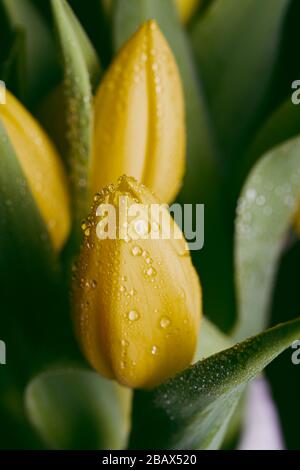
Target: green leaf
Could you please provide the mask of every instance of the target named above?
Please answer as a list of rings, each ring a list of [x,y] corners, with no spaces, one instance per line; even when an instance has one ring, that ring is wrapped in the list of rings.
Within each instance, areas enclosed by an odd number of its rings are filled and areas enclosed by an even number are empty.
[[[122,449],[126,444],[129,427],[130,399],[131,393],[129,389],[122,388],[113,382],[105,380],[94,372],[75,369],[64,369],[57,371],[51,371],[41,374],[30,383],[26,390],[25,401],[28,417],[47,445],[54,449],[70,450],[77,449],[90,450],[103,449]]]
[[[92,83],[95,84],[100,75],[100,67],[96,55],[85,34],[65,0],[52,0],[52,6],[55,24],[62,54],[65,79],[64,83],[69,145],[69,155],[68,159],[71,172],[73,195],[74,235],[80,241],[81,221],[86,217],[91,199],[88,177],[91,156],[93,125],[93,106]]]
[[[277,326],[228,349],[199,362],[151,392],[140,392],[136,394],[133,415],[133,425],[130,448],[153,449],[216,449],[221,446],[229,421],[241,395],[248,383],[282,352],[290,346],[300,335],[300,318]],[[139,415],[143,415],[143,420],[138,419]],[[147,421],[147,431],[143,425]]]
[[[69,21],[71,29],[76,37],[77,44],[84,59],[86,67],[88,71],[93,90],[95,90],[99,84],[102,72],[100,63],[96,52],[93,46],[74,13],[67,2],[63,1],[62,6],[62,10],[64,10],[65,18],[66,21]]]
[[[259,120],[267,99],[270,85],[278,56],[283,22],[291,0],[245,0],[241,1],[231,0],[215,0],[194,26],[192,33],[192,41],[204,82],[221,146],[224,152],[238,152]]]
[[[25,81],[26,99],[30,104],[35,104],[38,100],[53,84],[58,77],[59,71],[52,36],[43,18],[38,11],[29,0],[1,0],[0,5],[7,19],[10,31],[21,30],[24,32],[25,46],[25,55],[26,73],[23,79]]]
[[[293,222],[300,198],[300,138],[298,137],[275,148],[262,157],[249,176],[241,195],[236,223],[235,263],[236,269],[236,282],[239,317],[239,322],[234,335],[239,339],[260,331],[267,325],[269,307],[273,284],[280,255],[289,229]]]
[[[149,19],[155,19],[168,41],[177,61],[183,82],[186,104],[188,150],[187,167],[183,191],[185,202],[189,199],[196,200],[208,198],[214,184],[218,177],[216,150],[210,126],[208,114],[199,79],[197,78],[188,41],[175,9],[173,0],[120,0],[116,0],[114,8],[114,40],[116,49],[120,48],[140,26],[144,22]]]

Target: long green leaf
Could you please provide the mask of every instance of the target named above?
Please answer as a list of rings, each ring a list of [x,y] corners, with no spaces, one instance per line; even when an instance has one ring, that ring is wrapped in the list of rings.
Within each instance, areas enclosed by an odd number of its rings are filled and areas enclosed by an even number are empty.
[[[50,448],[66,450],[83,449],[122,449],[126,444],[129,428],[130,399],[131,395],[130,390],[121,388],[113,382],[102,379],[99,375],[93,372],[76,369],[63,369],[46,372],[40,375],[32,381],[27,388],[25,398],[27,413],[31,422]]]
[[[254,334],[262,330],[267,325],[270,299],[278,262],[286,237],[288,230],[292,224],[300,199],[300,138],[298,137],[275,148],[265,155],[256,165],[248,178],[240,198],[236,223],[236,232],[235,257],[237,296],[239,315],[239,322],[235,334],[238,339]]]
[[[83,29],[77,18],[67,2],[63,1],[62,6],[63,9],[68,21],[69,21],[74,33],[76,37],[77,44],[80,48],[81,53],[84,59],[89,75],[93,90],[98,86],[101,76],[102,72],[100,63],[96,52],[86,33]]]
[[[133,416],[133,427],[130,444],[131,448],[198,449],[218,449],[222,443],[228,423],[243,391],[248,383],[282,352],[290,346],[300,335],[300,318],[291,322],[279,325],[213,356],[199,362],[153,391],[149,392],[140,392],[136,395]],[[137,418],[143,414],[143,421]],[[147,421],[147,431],[143,424]]]
[[[192,32],[192,41],[209,99],[222,150],[231,153],[239,150],[253,129],[257,124],[267,100],[270,83],[275,67],[278,56],[283,21],[291,0],[245,0],[241,1],[231,0],[214,0],[209,7],[195,25]]]
[[[52,6],[55,24],[62,53],[65,79],[64,83],[69,145],[69,164],[71,171],[73,194],[74,236],[80,239],[80,227],[82,219],[86,217],[91,197],[88,178],[91,154],[93,126],[93,104],[92,88],[100,74],[100,67],[96,55],[85,34],[65,0],[52,0]]]

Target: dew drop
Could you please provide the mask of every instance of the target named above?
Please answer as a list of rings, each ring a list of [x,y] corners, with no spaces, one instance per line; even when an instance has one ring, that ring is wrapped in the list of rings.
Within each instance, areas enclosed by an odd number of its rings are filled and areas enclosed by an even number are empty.
[[[138,312],[134,310],[132,310],[128,313],[128,317],[130,321],[136,321],[138,320],[140,316]]]
[[[137,245],[133,247],[131,251],[133,256],[141,256],[142,252],[142,249],[138,246]]]
[[[259,206],[264,206],[266,202],[266,198],[263,196],[259,196],[256,200],[256,204]]]
[[[136,294],[136,290],[135,289],[131,289],[129,292],[130,297],[131,296],[134,296]]]
[[[156,355],[158,350],[157,346],[153,345],[151,349],[151,353],[152,355]]]
[[[256,190],[254,189],[248,189],[246,193],[246,198],[250,201],[254,201],[256,197]]]
[[[154,277],[157,273],[155,269],[152,267],[149,268],[145,271],[146,275],[150,277]]]
[[[170,324],[171,323],[169,318],[167,317],[162,317],[160,321],[160,324],[161,328],[166,329]]]
[[[142,237],[146,235],[149,231],[149,227],[147,221],[146,221],[142,219],[141,220],[137,220],[134,225],[135,233],[136,231],[137,235]]]
[[[182,287],[180,290],[180,294],[181,298],[185,300],[186,298],[186,293],[184,289]]]

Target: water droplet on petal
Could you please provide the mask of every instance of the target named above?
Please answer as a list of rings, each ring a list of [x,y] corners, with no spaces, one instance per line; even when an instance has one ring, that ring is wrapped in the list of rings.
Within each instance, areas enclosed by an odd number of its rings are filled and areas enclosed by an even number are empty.
[[[138,246],[137,245],[133,247],[131,251],[133,256],[141,256],[142,252],[142,249]]]
[[[131,289],[129,292],[130,297],[131,296],[134,296],[136,294],[136,290],[135,289]]]
[[[170,324],[171,323],[169,318],[167,317],[162,317],[160,321],[160,324],[161,328],[166,329]]]
[[[145,271],[145,274],[150,277],[152,277],[156,276],[157,272],[156,271],[153,267],[151,267]]]
[[[136,321],[138,320],[140,316],[138,312],[134,310],[132,310],[128,313],[128,317],[130,321]]]

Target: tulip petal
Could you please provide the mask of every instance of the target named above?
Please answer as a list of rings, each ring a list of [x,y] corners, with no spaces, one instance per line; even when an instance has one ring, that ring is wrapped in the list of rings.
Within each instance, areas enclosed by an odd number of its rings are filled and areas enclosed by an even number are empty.
[[[212,196],[212,188],[219,188],[218,150],[213,134],[208,110],[205,101],[200,79],[195,69],[189,42],[179,21],[174,6],[173,0],[116,0],[114,10],[114,42],[116,50],[122,47],[136,30],[140,24],[153,18],[157,22],[172,50],[178,65],[183,85],[186,111],[187,148],[186,171],[181,194],[185,202],[200,201],[207,203],[211,202]]]
[[[197,275],[193,267],[183,237],[177,240],[173,235],[178,228],[166,210],[165,216],[171,225],[171,237],[167,239],[133,239],[108,238],[100,240],[97,236],[97,208],[104,203],[113,205],[119,211],[121,202],[116,202],[120,195],[126,195],[129,205],[136,203],[143,205],[159,204],[151,192],[131,178],[122,177],[117,187],[111,186],[100,193],[93,207],[91,215],[84,227],[86,237],[79,260],[73,288],[74,294],[73,303],[75,324],[78,338],[84,353],[93,367],[108,378],[115,378],[122,384],[135,388],[152,387],[181,370],[191,362],[195,351],[201,313],[201,291]]]
[[[7,90],[6,95],[6,104],[0,107],[0,116],[16,153],[29,185],[37,204],[51,237],[55,249],[59,250],[65,242],[70,230],[70,218],[69,199],[67,179],[60,159],[55,149],[47,136],[37,122],[17,100]]]

